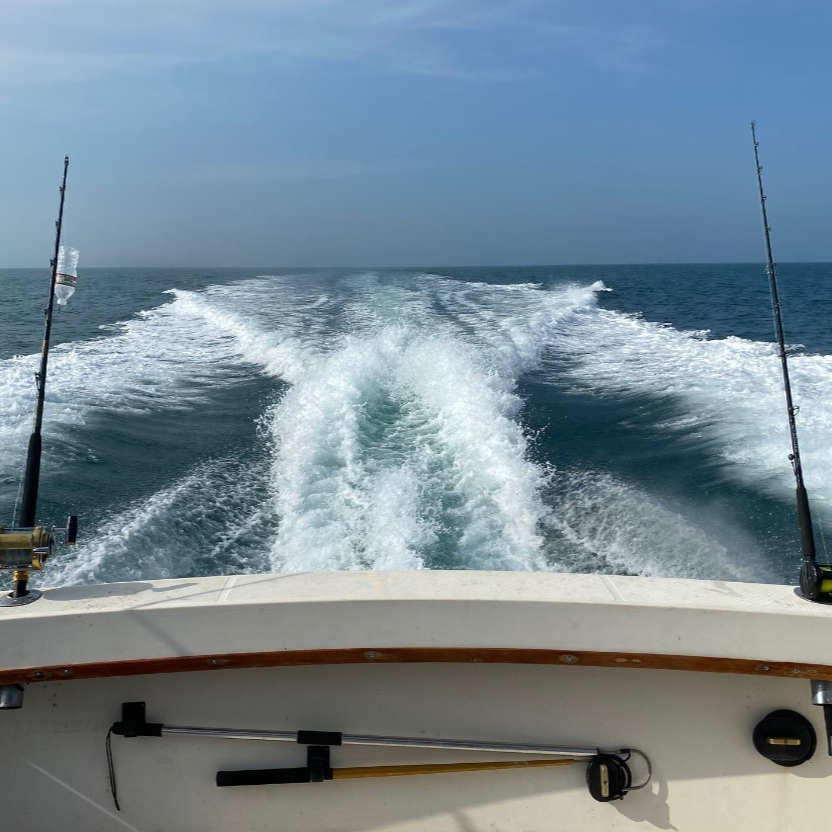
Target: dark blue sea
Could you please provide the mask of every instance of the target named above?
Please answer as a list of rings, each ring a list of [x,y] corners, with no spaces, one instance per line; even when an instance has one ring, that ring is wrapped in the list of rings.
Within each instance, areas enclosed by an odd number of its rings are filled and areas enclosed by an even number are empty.
[[[80,544],[55,556],[44,582],[58,584],[268,571],[411,569],[553,570],[777,582],[794,582],[800,557],[785,407],[775,349],[766,273],[762,264],[400,269],[88,269],[82,265],[77,293],[55,320],[46,409],[45,456],[38,519],[59,524],[69,512],[81,515]],[[825,528],[832,538],[832,264],[782,264],[779,273],[806,479],[815,514],[820,551]],[[0,270],[0,523],[12,523],[31,419],[48,275],[46,270]]]

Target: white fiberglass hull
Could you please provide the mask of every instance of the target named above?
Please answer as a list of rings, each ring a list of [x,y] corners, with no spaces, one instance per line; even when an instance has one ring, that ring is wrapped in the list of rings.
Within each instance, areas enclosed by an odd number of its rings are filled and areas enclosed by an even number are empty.
[[[812,705],[809,679],[832,679],[832,610],[805,602],[785,587],[592,576],[467,573],[353,573],[202,579],[52,590],[29,607],[0,609],[0,684],[25,682],[24,708],[0,712],[4,820],[10,829],[158,830],[267,829],[296,830],[451,830],[728,829],[777,830],[823,828],[824,799],[832,785],[832,758],[827,755],[822,709]],[[654,764],[651,785],[612,803],[597,803],[586,790],[586,762],[560,767],[225,788],[215,786],[217,771],[305,766],[306,748],[295,743],[185,736],[112,737],[121,812],[114,808],[105,755],[106,730],[121,717],[121,703],[146,701],[148,722],[266,732],[308,730],[396,736],[641,749]],[[760,719],[776,709],[791,709],[812,720],[819,744],[811,760],[794,768],[779,767],[756,752],[750,735]],[[504,760],[507,755],[411,748],[344,746],[330,749],[333,768]],[[635,780],[646,772],[640,760],[632,759]]]

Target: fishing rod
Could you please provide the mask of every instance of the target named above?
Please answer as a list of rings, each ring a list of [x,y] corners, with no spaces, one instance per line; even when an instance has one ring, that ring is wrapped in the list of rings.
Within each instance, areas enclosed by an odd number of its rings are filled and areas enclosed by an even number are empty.
[[[36,375],[37,393],[33,430],[29,440],[21,503],[20,524],[25,527],[34,525],[36,512],[42,451],[42,426],[51,332],[61,237],[69,160],[68,155],[64,160],[63,180],[60,189],[60,202],[56,229],[54,255],[51,261],[51,278],[48,302],[45,312],[45,325],[40,365],[39,371]]]
[[[23,478],[19,526],[0,528],[0,569],[14,569],[12,593],[0,599],[0,605],[6,606],[30,603],[40,597],[41,593],[28,589],[29,569],[39,570],[52,552],[55,531],[63,531],[67,543],[74,544],[77,531],[77,517],[72,516],[68,519],[66,528],[49,530],[43,526],[35,526],[42,453],[42,430],[49,352],[54,306],[57,289],[62,289],[57,301],[62,305],[75,288],[74,264],[66,270],[72,274],[59,273],[59,261],[61,257],[61,239],[69,159],[65,155],[62,182],[60,188],[60,202],[55,234],[54,255],[50,262],[51,276],[48,302],[44,311],[45,323],[39,371],[35,375],[37,390],[33,429],[28,444],[25,471]]]
[[[767,215],[767,197],[764,192],[756,131],[756,121],[751,121],[751,130],[766,246],[767,270],[786,404],[792,452],[789,456],[796,482],[796,497],[803,558],[800,576],[801,591],[809,600],[820,600],[822,595],[832,594],[832,570],[820,566],[817,562],[812,520],[808,496],[803,477],[796,422],[797,407],[793,403],[784,331],[775,264],[773,257],[769,223]]]

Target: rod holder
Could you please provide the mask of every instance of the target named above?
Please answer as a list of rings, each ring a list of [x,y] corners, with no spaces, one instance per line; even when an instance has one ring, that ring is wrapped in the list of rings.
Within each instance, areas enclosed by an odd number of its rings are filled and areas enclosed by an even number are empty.
[[[827,742],[827,750],[829,755],[832,756],[832,681],[813,680],[811,684],[813,704],[823,707]]]

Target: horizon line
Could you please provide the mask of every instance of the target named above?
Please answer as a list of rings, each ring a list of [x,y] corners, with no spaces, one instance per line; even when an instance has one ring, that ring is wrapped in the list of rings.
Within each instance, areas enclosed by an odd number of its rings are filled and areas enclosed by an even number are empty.
[[[682,261],[587,262],[583,263],[502,263],[480,264],[422,264],[400,265],[363,264],[353,265],[275,265],[277,264],[207,266],[199,264],[191,265],[116,265],[88,266],[85,270],[102,269],[145,269],[194,270],[217,271],[227,269],[245,269],[249,270],[266,269],[292,270],[299,269],[307,270],[320,269],[398,269],[402,270],[417,269],[456,269],[519,268],[555,268],[633,266],[760,265],[765,266],[765,259],[755,260]],[[777,265],[798,264],[802,265],[821,264],[832,264],[831,260],[782,260]],[[49,270],[51,266],[16,266],[0,266],[0,271],[27,270]]]

